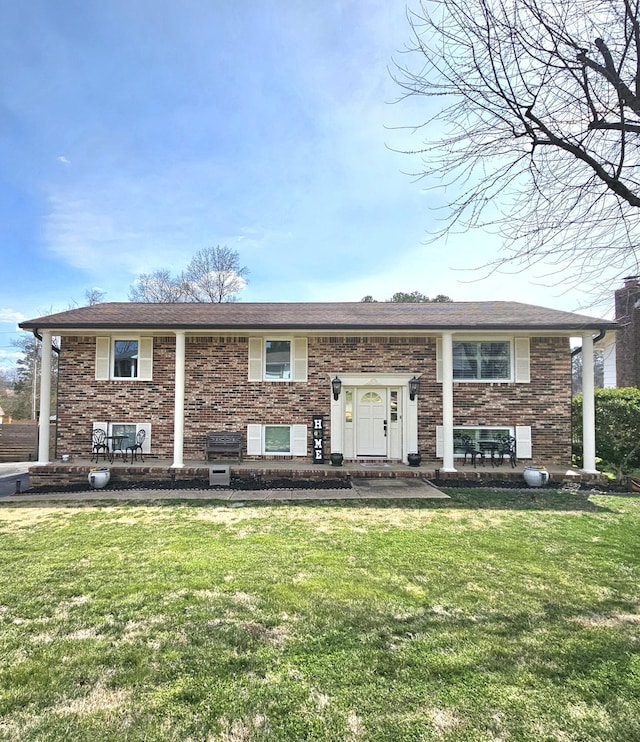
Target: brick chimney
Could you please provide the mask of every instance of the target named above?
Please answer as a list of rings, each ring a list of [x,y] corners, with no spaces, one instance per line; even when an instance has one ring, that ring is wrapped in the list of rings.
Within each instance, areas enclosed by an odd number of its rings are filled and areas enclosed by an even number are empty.
[[[618,387],[635,387],[640,388],[640,284],[638,280],[640,276],[630,276],[623,279],[624,283],[623,287],[615,291],[615,318],[619,325],[616,335],[616,382]]]

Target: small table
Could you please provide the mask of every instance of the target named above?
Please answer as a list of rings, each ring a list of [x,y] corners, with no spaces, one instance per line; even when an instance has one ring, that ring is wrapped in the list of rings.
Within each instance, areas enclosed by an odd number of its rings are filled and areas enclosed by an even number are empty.
[[[119,450],[122,457],[126,462],[126,452],[121,449],[122,442],[128,435],[114,435],[106,436],[107,443],[110,447],[110,456],[111,462],[113,462],[115,451]]]
[[[482,440],[484,441],[479,441],[478,446],[483,453],[486,452],[490,453],[491,465],[495,467],[500,466],[502,457],[496,455],[501,449],[504,444],[504,441],[494,440]]]

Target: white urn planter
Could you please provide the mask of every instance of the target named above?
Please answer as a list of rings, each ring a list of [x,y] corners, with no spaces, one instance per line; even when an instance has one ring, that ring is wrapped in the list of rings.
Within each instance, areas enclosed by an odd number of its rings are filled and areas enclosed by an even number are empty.
[[[106,468],[101,468],[99,469],[93,469],[89,472],[88,479],[90,486],[95,489],[100,489],[106,487],[110,480],[110,470]]]
[[[549,479],[549,472],[543,467],[539,467],[529,466],[524,468],[523,476],[528,486],[533,487],[540,487],[547,483]]]

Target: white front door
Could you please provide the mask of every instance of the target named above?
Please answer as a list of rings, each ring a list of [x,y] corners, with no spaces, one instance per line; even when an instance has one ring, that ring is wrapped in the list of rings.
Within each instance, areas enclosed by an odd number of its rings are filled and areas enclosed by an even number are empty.
[[[357,456],[386,457],[388,453],[387,442],[387,430],[388,426],[387,413],[387,390],[371,390],[357,389],[357,412],[356,416],[357,424]]]

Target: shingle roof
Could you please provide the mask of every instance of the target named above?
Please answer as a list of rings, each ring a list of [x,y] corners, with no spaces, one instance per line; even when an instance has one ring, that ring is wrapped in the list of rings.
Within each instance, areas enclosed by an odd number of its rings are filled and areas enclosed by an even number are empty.
[[[513,329],[526,330],[596,330],[616,327],[613,322],[584,315],[514,302],[491,301],[485,302],[411,303],[369,303],[363,302],[341,303],[182,303],[165,304],[145,303],[103,303],[48,315],[20,323],[21,328],[31,330],[49,330],[61,332],[73,330],[247,330],[332,330],[339,331],[362,330],[485,330]]]

